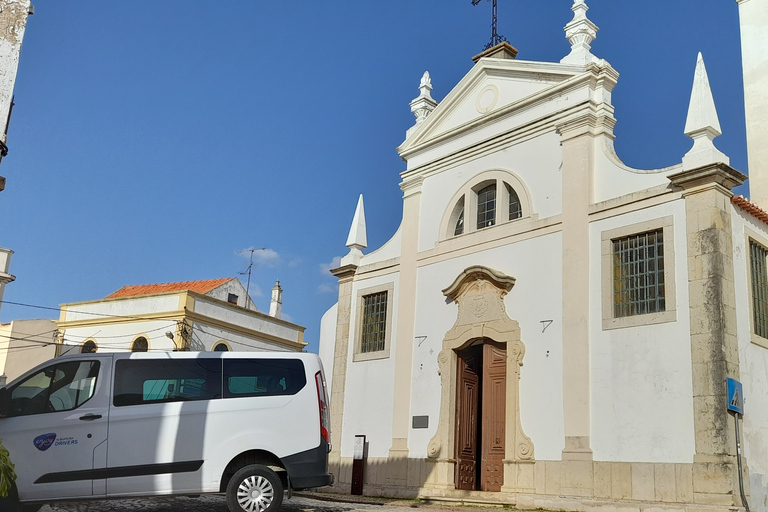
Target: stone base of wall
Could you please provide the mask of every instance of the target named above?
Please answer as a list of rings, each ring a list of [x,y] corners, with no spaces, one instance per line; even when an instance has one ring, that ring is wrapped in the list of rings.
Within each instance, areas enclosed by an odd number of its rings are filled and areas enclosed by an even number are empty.
[[[461,491],[454,488],[448,461],[421,459],[370,458],[365,462],[364,495],[404,498],[421,498],[427,500],[482,504],[510,505],[520,508],[539,508],[551,510],[569,510],[611,512],[647,512],[663,510],[693,512],[732,512],[742,509],[734,463],[695,463],[689,464],[576,461],[538,461],[526,463],[507,463],[505,474],[531,475],[532,479],[526,476],[518,481],[525,486],[516,488],[506,482],[501,492]],[[331,460],[331,470],[336,476],[332,491],[347,494],[351,491],[352,469],[352,458]]]

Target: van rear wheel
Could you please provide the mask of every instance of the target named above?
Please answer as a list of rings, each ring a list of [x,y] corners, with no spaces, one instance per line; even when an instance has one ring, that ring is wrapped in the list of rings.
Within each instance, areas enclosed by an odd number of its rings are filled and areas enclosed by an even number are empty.
[[[283,497],[283,487],[280,479],[276,473],[268,467],[259,465],[250,465],[242,468],[235,473],[227,485],[226,494],[227,504],[230,512],[273,512],[280,507]]]

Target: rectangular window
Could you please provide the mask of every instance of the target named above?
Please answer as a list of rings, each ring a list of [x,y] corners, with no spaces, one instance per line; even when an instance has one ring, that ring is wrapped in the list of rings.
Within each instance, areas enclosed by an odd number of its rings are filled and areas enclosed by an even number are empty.
[[[202,359],[128,360],[118,360],[115,366],[114,405],[119,406],[186,401],[207,400],[221,398],[221,384],[222,364],[220,359]]]
[[[228,293],[228,297],[227,301],[232,304],[237,304],[239,298],[238,295],[232,293]]]
[[[224,359],[224,398],[264,396],[295,395],[306,385],[305,369],[302,360],[290,359]]]
[[[663,229],[628,236],[612,240],[613,248],[613,299],[614,317],[617,318],[665,311],[664,248]]]
[[[764,338],[768,338],[768,269],[766,265],[766,260],[768,256],[768,251],[761,245],[750,240],[750,255],[752,290],[754,333]]]
[[[387,311],[388,294],[387,290],[382,292],[376,293],[364,296],[361,343],[360,348],[361,353],[377,352],[384,350],[386,343]]]

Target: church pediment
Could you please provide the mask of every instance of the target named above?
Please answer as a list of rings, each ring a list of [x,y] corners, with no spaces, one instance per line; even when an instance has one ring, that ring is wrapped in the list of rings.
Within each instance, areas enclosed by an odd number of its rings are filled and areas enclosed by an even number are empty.
[[[505,59],[481,59],[461,81],[439,104],[426,120],[419,125],[399,148],[401,154],[416,146],[420,146],[451,132],[459,131],[463,128],[471,128],[485,121],[492,122],[498,115],[515,109],[515,105],[546,95],[547,91],[556,87],[563,82],[584,71],[567,65],[549,63],[520,61]]]

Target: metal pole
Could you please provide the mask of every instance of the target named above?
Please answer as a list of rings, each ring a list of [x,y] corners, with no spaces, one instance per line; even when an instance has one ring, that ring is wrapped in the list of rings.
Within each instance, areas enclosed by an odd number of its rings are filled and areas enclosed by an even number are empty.
[[[739,428],[739,413],[734,413],[735,427],[736,442],[737,458],[737,462],[739,477],[739,481],[740,491],[742,502],[745,508],[746,512],[751,512],[745,494],[743,482],[742,462],[740,441]]]

